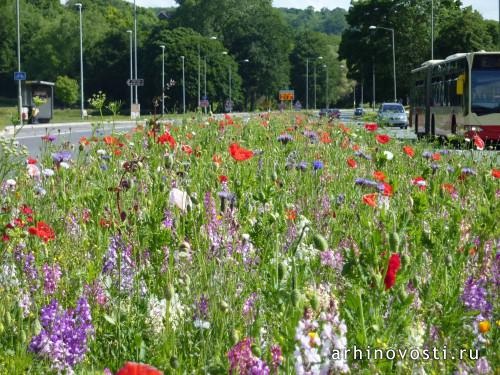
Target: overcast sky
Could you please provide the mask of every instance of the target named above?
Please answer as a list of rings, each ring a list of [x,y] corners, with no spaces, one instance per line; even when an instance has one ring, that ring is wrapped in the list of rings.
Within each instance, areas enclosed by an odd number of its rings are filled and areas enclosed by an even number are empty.
[[[318,10],[324,7],[331,9],[338,7],[348,9],[351,0],[274,0],[272,4],[276,7],[297,8],[303,9],[309,6],[312,6]],[[482,14],[484,18],[498,20],[499,14],[499,1],[493,0],[461,0],[465,7],[466,6],[472,5],[473,9],[477,10]],[[136,0],[136,4],[142,6],[147,6],[164,7],[175,6],[176,4],[174,0]],[[128,0],[129,2],[133,2],[132,0]]]

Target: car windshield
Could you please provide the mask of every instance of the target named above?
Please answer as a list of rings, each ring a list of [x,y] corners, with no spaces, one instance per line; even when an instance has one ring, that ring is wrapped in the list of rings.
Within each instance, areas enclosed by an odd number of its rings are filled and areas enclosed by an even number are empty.
[[[404,113],[404,107],[401,105],[393,104],[395,105],[384,105],[382,108],[381,112],[400,113]]]

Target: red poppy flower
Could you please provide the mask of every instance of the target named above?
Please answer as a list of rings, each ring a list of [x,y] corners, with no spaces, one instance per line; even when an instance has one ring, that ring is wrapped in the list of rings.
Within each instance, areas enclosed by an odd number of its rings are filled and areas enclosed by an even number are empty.
[[[355,160],[351,158],[349,158],[348,160],[347,158],[347,163],[350,168],[356,168],[357,166],[357,164]]]
[[[6,234],[2,234],[2,241],[4,242],[8,242],[10,239],[10,237]]]
[[[390,141],[390,137],[388,135],[384,134],[377,134],[376,137],[376,141],[381,144],[385,144],[389,142]]]
[[[118,139],[112,136],[108,135],[109,136],[104,136],[103,139],[104,143],[106,143],[108,145],[113,145],[118,144]]]
[[[46,223],[42,221],[41,221],[37,223],[36,227],[31,227],[27,230],[30,234],[35,235],[41,239],[45,242],[47,242],[50,240],[54,240],[55,238],[55,233],[53,229]]]
[[[391,197],[393,194],[393,189],[391,185],[385,182],[382,182],[384,189],[382,193],[385,196]]]
[[[422,177],[420,176],[413,179],[412,180],[412,184],[417,186],[421,189],[419,190],[426,190],[427,184],[426,180]]]
[[[31,215],[33,214],[33,210],[28,206],[24,204],[21,207],[21,213],[25,215]]]
[[[117,373],[116,375],[163,375],[163,372],[162,372],[151,366],[145,364],[141,364],[132,362],[127,362]]]
[[[115,156],[120,156],[122,153],[123,152],[119,149],[115,149],[113,152]]]
[[[192,148],[188,145],[182,145],[181,148],[181,150],[185,152],[190,155],[193,153],[193,152]]]
[[[374,193],[370,194],[364,194],[362,198],[364,203],[372,207],[376,207],[377,205],[377,198],[378,194],[377,193]]]
[[[160,136],[157,140],[157,143],[163,144],[168,143],[172,149],[173,148],[174,148],[176,144],[175,140],[169,132],[166,132]]]
[[[347,127],[342,123],[340,123],[339,126],[343,133],[344,132],[345,134],[349,134],[351,133],[351,129]]]
[[[403,151],[411,158],[413,158],[415,154],[414,149],[412,147],[408,146],[403,146]]]
[[[498,169],[492,169],[491,174],[494,178],[500,178],[500,170]]]
[[[386,289],[389,289],[393,287],[395,283],[397,273],[401,266],[401,263],[399,254],[395,253],[393,253],[390,258],[384,282]]]
[[[354,151],[358,151],[360,150],[360,146],[356,144],[355,143],[352,147],[353,152]]]
[[[485,144],[485,143],[478,134],[474,134],[473,139],[475,145],[478,150],[484,150]]]
[[[33,165],[37,163],[37,159],[30,157],[27,160],[27,164]]]
[[[455,193],[456,191],[455,187],[451,184],[447,183],[445,183],[441,185],[442,189],[451,194]]]
[[[231,155],[235,160],[239,161],[243,161],[249,159],[253,157],[253,151],[243,148],[236,143],[234,143],[229,146],[229,151]]]
[[[296,220],[297,216],[297,214],[296,210],[292,209],[288,209],[287,211],[286,209],[286,216],[288,220],[292,221]]]
[[[432,159],[435,161],[439,161],[441,159],[441,155],[439,153],[435,153],[432,155]]]
[[[111,221],[109,220],[103,219],[105,218],[100,218],[99,223],[100,226],[104,228],[109,228],[111,225]]]
[[[218,176],[219,182],[224,183],[226,183],[228,181],[228,177],[224,175],[220,175],[219,178]]]
[[[378,181],[379,181],[383,182],[386,178],[386,175],[381,171],[376,171],[373,173],[373,177]]]
[[[321,134],[320,141],[323,143],[328,144],[332,143],[332,141],[328,133],[326,132],[322,132]]]
[[[230,115],[226,114],[225,113],[224,117],[226,121],[227,126],[228,125],[232,125],[234,123],[232,117]]]
[[[82,136],[79,141],[80,144],[83,145],[89,145],[90,142],[89,141],[85,136]]]
[[[378,125],[375,123],[365,123],[364,128],[368,131],[373,132],[377,130],[378,129]]]

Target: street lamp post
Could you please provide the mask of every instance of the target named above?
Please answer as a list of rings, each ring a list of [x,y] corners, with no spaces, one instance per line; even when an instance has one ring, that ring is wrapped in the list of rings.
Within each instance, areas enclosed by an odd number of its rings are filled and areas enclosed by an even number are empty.
[[[369,29],[372,30],[381,29],[390,31],[392,35],[393,58],[393,68],[394,88],[394,102],[397,102],[396,80],[396,72],[395,53],[395,47],[394,30],[393,28],[389,28],[377,26],[370,26]]]
[[[129,62],[130,68],[130,80],[134,79],[133,78],[133,45],[132,34],[132,30],[127,30],[128,35],[129,33],[130,55],[130,64]],[[133,94],[133,87],[134,86],[130,85],[130,111],[132,117]]]
[[[314,109],[316,110],[317,107],[316,102],[317,95],[316,94],[317,87],[316,80],[316,65],[317,61],[315,59],[314,66]],[[324,57],[320,56],[316,59],[318,60],[322,60],[323,58]]]
[[[82,19],[82,4],[80,3],[76,3],[75,5],[78,9],[79,11],[80,29],[80,85],[81,107],[81,118],[84,119],[84,86],[83,65],[83,40]]]
[[[17,48],[18,68],[19,73],[21,70],[20,44],[20,9],[19,0],[17,0],[16,3],[17,26]],[[18,102],[19,118],[20,124],[22,127],[23,123],[22,102],[22,95],[21,80],[18,80]]]
[[[326,109],[329,109],[329,95],[328,86],[329,82],[328,75],[328,67],[325,63],[323,66],[325,68],[326,74],[326,88],[325,93]]]
[[[182,64],[182,77],[183,95],[183,112],[185,115],[186,111],[185,94],[185,56],[181,56]]]
[[[434,2],[435,1],[431,0],[431,60],[435,59],[434,58]]]
[[[165,107],[164,103],[165,93],[165,61],[164,59],[165,45],[160,45],[160,47],[162,50],[162,112],[162,116],[164,116],[164,111]]]
[[[306,58],[306,109],[309,110],[309,58]]]
[[[134,0],[134,59],[135,77],[136,81],[138,78],[137,57],[137,12],[136,1]],[[134,86],[135,96],[135,104],[138,104],[138,85]]]

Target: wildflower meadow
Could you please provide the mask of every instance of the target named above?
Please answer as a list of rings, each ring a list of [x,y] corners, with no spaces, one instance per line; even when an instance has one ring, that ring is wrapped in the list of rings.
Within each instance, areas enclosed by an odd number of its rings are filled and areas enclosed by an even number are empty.
[[[472,151],[455,152],[442,142],[397,140],[376,124],[350,125],[295,113],[267,113],[245,120],[227,115],[222,120],[193,118],[177,125],[153,119],[127,133],[81,139],[78,145],[55,146],[53,134],[44,136],[42,157],[35,158],[9,139],[0,141],[0,292],[0,374],[7,374],[403,374],[493,374],[499,368],[500,204],[500,167],[493,151],[482,151],[485,157],[475,158]],[[480,139],[473,139],[469,148],[484,148]]]

